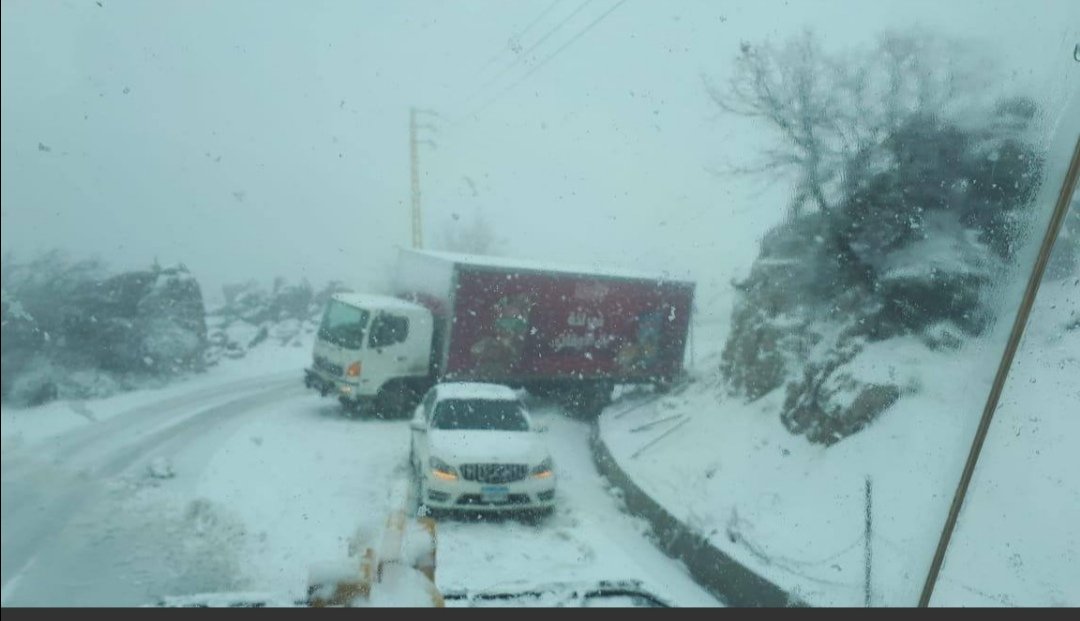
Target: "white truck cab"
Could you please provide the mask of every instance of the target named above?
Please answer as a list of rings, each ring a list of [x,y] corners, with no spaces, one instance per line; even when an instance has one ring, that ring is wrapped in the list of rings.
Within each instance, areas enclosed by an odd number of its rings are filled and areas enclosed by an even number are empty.
[[[314,345],[312,366],[305,370],[305,386],[319,390],[323,395],[336,394],[347,409],[354,410],[370,405],[390,412],[412,408],[429,383],[430,362],[434,324],[431,312],[423,306],[389,296],[349,293],[334,294],[327,306]]]

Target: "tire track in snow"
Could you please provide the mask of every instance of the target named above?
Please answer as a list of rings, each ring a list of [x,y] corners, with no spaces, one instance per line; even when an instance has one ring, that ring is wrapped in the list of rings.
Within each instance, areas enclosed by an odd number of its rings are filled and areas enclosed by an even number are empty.
[[[68,459],[85,451],[116,432],[129,430],[135,426],[145,426],[167,420],[178,412],[202,406],[211,401],[234,396],[238,393],[260,391],[280,385],[286,382],[299,384],[299,380],[260,377],[233,382],[169,398],[156,402],[137,406],[89,427],[63,436],[56,445],[56,451],[61,459]]]
[[[589,425],[566,414],[562,408],[543,399],[527,403],[534,421],[548,425],[547,441],[558,476],[555,513],[535,524],[511,518],[476,520],[450,519],[439,521],[439,569],[436,577],[441,589],[517,591],[552,582],[591,584],[604,580],[639,580],[645,589],[679,605],[712,606],[721,604],[693,579],[683,565],[664,554],[650,538],[645,521],[629,513],[594,464],[588,443]]]
[[[280,379],[280,373],[226,383],[136,406],[108,418],[77,429],[18,448],[3,459],[3,478],[25,477],[42,467],[40,461],[48,459],[53,466],[71,465],[78,458],[97,450],[107,450],[118,443],[117,435],[135,436],[159,429],[168,424],[179,415],[188,414],[202,407],[229,399],[233,399],[239,394],[256,392],[284,384],[290,380]]]
[[[106,479],[120,474],[143,458],[164,445],[179,442],[188,442],[239,416],[291,394],[301,394],[304,389],[290,380],[276,380],[269,383],[273,386],[202,410],[183,419],[178,423],[155,432],[123,447],[97,466],[75,472],[52,464],[22,469],[11,477],[5,469],[1,500],[4,508],[2,553],[0,557],[0,581],[9,592],[16,590],[7,586],[13,577],[20,576],[27,565],[51,539],[61,533],[79,509],[86,503],[106,492]],[[229,386],[198,393],[197,397],[170,399],[172,413],[183,413],[185,405],[215,398],[227,390],[246,390],[251,382],[238,382]],[[146,411],[152,408],[152,404],[130,410],[127,414]],[[94,434],[93,439],[83,438],[87,442],[105,439],[99,434]],[[36,491],[40,488],[49,491],[49,496],[42,496]]]
[[[144,457],[167,444],[182,445],[205,434],[237,417],[248,413],[254,409],[287,397],[303,395],[305,389],[290,382],[289,385],[273,387],[257,393],[239,398],[205,409],[183,421],[152,433],[136,442],[125,446],[95,470],[94,474],[104,476],[117,476]]]

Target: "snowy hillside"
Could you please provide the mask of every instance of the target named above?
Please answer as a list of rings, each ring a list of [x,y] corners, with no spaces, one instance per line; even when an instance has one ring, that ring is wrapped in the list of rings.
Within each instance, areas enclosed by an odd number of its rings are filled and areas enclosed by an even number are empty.
[[[207,316],[209,346],[206,355],[207,363],[213,365],[224,359],[240,359],[264,344],[298,348],[310,348],[327,301],[334,293],[346,290],[341,283],[331,282],[317,292],[305,279],[297,284],[290,284],[278,277],[268,288],[255,281],[223,287],[223,304],[208,311]]]
[[[857,606],[863,603],[865,491],[867,477],[872,481],[874,605],[912,605],[917,598],[983,404],[1001,344],[970,341],[954,350],[931,350],[913,336],[864,349],[854,363],[861,373],[903,386],[904,394],[888,412],[860,432],[828,447],[791,434],[779,418],[785,395],[778,389],[750,402],[728,395],[711,370],[720,355],[715,350],[699,362],[699,380],[686,390],[643,405],[631,400],[610,408],[601,419],[602,434],[621,465],[646,492],[732,557],[813,605]],[[1080,522],[1080,489],[1069,439],[1080,436],[1080,383],[1080,282],[1074,278],[1045,283],[1002,400],[938,588],[936,603],[1077,606],[1075,584],[1080,583],[1080,544],[1073,525]]]
[[[730,325],[699,341],[695,383],[655,400],[630,397],[606,411],[600,422],[603,437],[623,469],[656,500],[720,550],[811,605],[856,606],[865,603],[866,559],[871,558],[870,603],[906,607],[917,602],[1015,313],[1017,287],[1027,275],[1044,203],[1036,202],[1047,159],[1037,146],[1038,116],[1036,103],[1018,96],[972,106],[965,113],[906,111],[898,122],[855,153],[840,153],[843,184],[820,184],[817,205],[798,193],[789,218],[766,233],[746,278],[736,283]],[[1080,486],[1069,441],[1080,433],[1080,272],[1076,272],[1080,210],[1075,199],[1002,400],[935,594],[937,604],[1077,606],[1080,548],[1073,524],[1080,523]],[[803,165],[802,192],[821,170]]]
[[[56,400],[98,399],[141,388],[159,388],[197,374],[226,360],[238,360],[264,350],[267,343],[309,352],[327,298],[344,287],[335,281],[316,291],[306,280],[292,285],[279,278],[266,285],[253,281],[224,287],[222,302],[207,309],[200,284],[182,265],[111,274],[95,261],[73,261],[54,251],[25,263],[5,260],[2,305],[3,400],[13,406],[37,406]]]
[[[171,379],[204,369],[206,330],[202,294],[198,283],[183,265],[168,267],[153,266],[149,269],[109,275],[95,261],[71,262],[58,253],[50,253],[24,264],[5,260],[2,314],[3,399],[18,405],[37,405],[56,399],[78,399],[100,397],[142,386],[162,385]]]

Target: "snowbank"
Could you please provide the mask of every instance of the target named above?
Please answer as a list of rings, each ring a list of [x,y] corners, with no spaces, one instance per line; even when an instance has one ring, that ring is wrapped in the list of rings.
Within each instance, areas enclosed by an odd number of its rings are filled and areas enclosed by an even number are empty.
[[[724,395],[718,384],[705,375],[684,391],[646,403],[629,399],[608,409],[598,423],[601,438],[619,464],[645,492],[712,545],[801,600],[820,606],[858,606],[864,603],[866,482],[872,482],[872,604],[910,606],[917,601],[1001,348],[971,342],[956,350],[929,350],[921,340],[913,337],[866,346],[852,364],[869,378],[901,385],[903,394],[887,413],[861,431],[828,448],[788,433],[778,417],[784,396],[777,389],[749,403]],[[1069,441],[1080,434],[1080,330],[1075,327],[1080,287],[1075,280],[1044,284],[1024,345],[1011,374],[935,595],[936,604],[1070,606],[1080,604],[1080,539],[1074,529],[1080,521],[1080,485]],[[706,356],[700,368],[714,368],[715,353]]]

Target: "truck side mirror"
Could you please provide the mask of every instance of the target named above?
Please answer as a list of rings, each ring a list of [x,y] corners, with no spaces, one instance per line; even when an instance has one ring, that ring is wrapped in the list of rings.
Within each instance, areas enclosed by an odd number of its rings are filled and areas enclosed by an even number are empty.
[[[417,420],[413,419],[415,420],[410,421],[410,428],[414,431],[422,432],[426,431],[426,427],[422,421]]]
[[[536,432],[541,433],[545,433],[549,431],[549,429],[548,425],[544,424],[539,424],[541,425],[536,425],[534,428]]]

